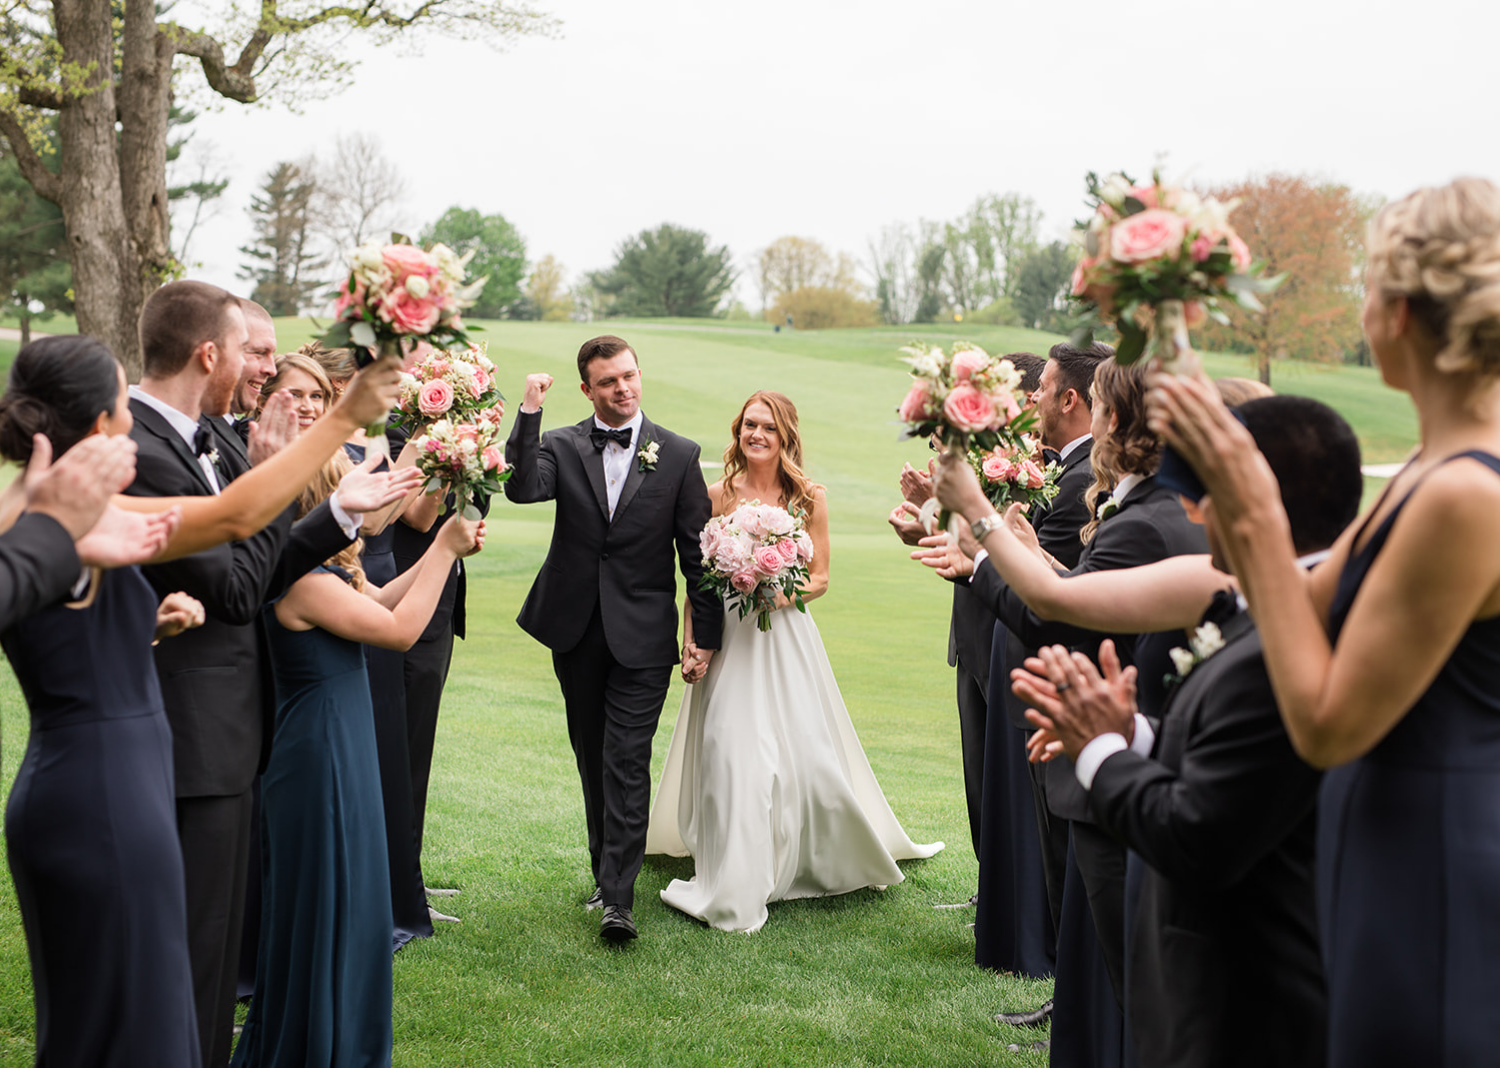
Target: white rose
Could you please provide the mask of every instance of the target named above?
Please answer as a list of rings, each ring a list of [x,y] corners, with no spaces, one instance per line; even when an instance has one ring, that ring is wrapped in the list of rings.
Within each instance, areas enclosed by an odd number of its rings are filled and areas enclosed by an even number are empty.
[[[409,295],[415,299],[421,300],[427,296],[430,290],[429,282],[425,277],[418,275],[409,275],[405,282],[405,287]]]

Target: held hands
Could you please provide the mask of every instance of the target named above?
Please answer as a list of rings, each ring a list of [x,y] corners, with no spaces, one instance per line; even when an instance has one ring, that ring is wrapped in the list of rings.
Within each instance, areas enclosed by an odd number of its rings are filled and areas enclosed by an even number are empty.
[[[258,418],[250,423],[247,450],[250,461],[253,467],[273,456],[295,440],[299,431],[298,418],[295,409],[295,400],[290,391],[283,390],[273,394],[264,400]]]
[[[463,519],[460,513],[455,513],[444,523],[435,541],[456,558],[462,558],[474,555],[483,549],[485,534],[485,520],[470,521]]]
[[[342,397],[329,414],[342,419],[350,430],[371,425],[382,419],[399,401],[401,367],[395,360],[382,359],[360,371],[349,382]]]
[[[385,460],[371,449],[363,462],[347,472],[341,480],[336,491],[337,502],[341,508],[352,516],[378,511],[402,499],[418,487],[422,480],[421,470],[413,466],[399,467],[383,472],[376,472],[372,469]]]
[[[201,626],[205,620],[205,612],[202,603],[182,592],[175,592],[167,595],[161,602],[158,609],[155,636],[156,641],[176,636],[186,630]]]
[[[106,507],[98,522],[75,546],[80,562],[85,566],[109,569],[145,563],[164,549],[180,522],[182,509],[175,507],[159,513],[134,513],[110,505]]]
[[[1024,668],[1011,671],[1014,693],[1033,706],[1026,714],[1027,720],[1040,729],[1027,745],[1033,762],[1044,761],[1056,755],[1058,747],[1074,760],[1089,741],[1105,733],[1120,733],[1128,740],[1133,737],[1137,670],[1132,666],[1122,670],[1113,642],[1107,639],[1100,646],[1099,657],[1103,675],[1087,657],[1058,645],[1041,648],[1037,657],[1028,658]]]
[[[542,408],[547,393],[555,381],[551,375],[544,373],[534,373],[527,376],[521,411],[528,413],[534,413]]]
[[[700,681],[706,674],[715,651],[711,649],[702,649],[690,641],[684,645],[681,672],[684,681],[691,684]]]
[[[134,481],[135,473],[136,442],[125,436],[92,435],[78,442],[53,464],[51,441],[39,433],[33,440],[33,453],[22,478],[27,511],[50,516],[64,527],[74,541],[86,535],[97,523],[113,495],[122,491]]]

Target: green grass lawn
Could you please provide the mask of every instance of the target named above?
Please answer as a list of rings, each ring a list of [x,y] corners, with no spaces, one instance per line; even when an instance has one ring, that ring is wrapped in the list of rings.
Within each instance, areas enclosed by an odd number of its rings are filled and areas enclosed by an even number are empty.
[[[774,904],[766,928],[751,937],[712,931],[661,906],[656,893],[672,878],[691,873],[691,860],[648,860],[636,892],[642,939],[622,952],[606,950],[580,903],[590,888],[580,792],[549,655],[512,622],[550,538],[551,507],[496,505],[487,551],[471,567],[468,641],[459,643],[440,721],[425,856],[429,882],[462,888],[451,907],[464,921],[401,951],[395,959],[396,1066],[771,1064],[904,1065],[1043,1064],[1041,1054],[1007,1055],[1003,1046],[1037,1037],[993,1023],[993,1012],[1034,1007],[1048,987],[976,970],[969,912],[932,910],[972,894],[977,870],[968,839],[951,671],[945,664],[949,594],[946,585],[909,560],[885,525],[902,461],[926,462],[924,445],[899,439],[893,411],[907,380],[893,350],[908,339],[970,337],[993,351],[1044,350],[1056,339],[1035,332],[994,328],[911,327],[829,332],[772,332],[757,323],[704,324],[689,321],[632,325],[489,323],[484,334],[514,407],[528,371],[548,371],[558,379],[544,422],[549,428],[583,419],[591,410],[576,386],[576,347],[601,329],[619,329],[640,351],[645,409],[653,419],[704,444],[704,459],[717,460],[741,400],[755,388],[779,388],[799,405],[809,472],[828,487],[833,543],[830,593],[812,608],[857,728],[893,808],[914,840],[949,843],[935,858],[903,864],[907,880],[883,892]],[[1371,460],[1399,459],[1415,437],[1409,402],[1360,369],[1294,370],[1278,365],[1277,388],[1329,399],[1353,420]],[[30,1063],[33,1025],[29,974],[13,889],[0,879],[0,1066]],[[0,676],[0,784],[8,788],[24,746],[27,716],[9,671]],[[673,686],[655,747],[659,773],[682,689]],[[311,336],[313,326],[303,319],[279,324],[284,351]],[[1244,361],[1210,357],[1210,372],[1246,374]],[[15,344],[0,342],[0,364]]]

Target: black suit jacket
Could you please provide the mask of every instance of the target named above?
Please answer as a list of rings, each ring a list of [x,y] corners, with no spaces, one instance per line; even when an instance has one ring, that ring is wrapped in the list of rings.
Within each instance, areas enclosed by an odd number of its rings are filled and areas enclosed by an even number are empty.
[[[0,536],[0,630],[5,630],[27,617],[65,597],[81,575],[81,566],[71,537],[61,525],[49,516],[23,513],[9,531]]]
[[[647,472],[633,456],[612,521],[609,517],[602,456],[589,440],[594,418],[539,435],[542,414],[518,412],[506,449],[506,460],[514,472],[505,485],[506,496],[516,504],[556,499],[554,536],[545,562],[517,619],[524,630],[557,653],[575,648],[598,605],[611,654],[625,667],[654,667],[678,662],[675,554],[691,600],[695,643],[706,649],[720,648],[723,623],[723,605],[717,594],[697,588],[703,572],[699,537],[712,511],[699,463],[700,446],[643,418],[636,448],[652,440],[659,443],[658,463]]]
[[[1202,527],[1189,521],[1175,492],[1156,483],[1155,477],[1142,480],[1125,498],[1117,512],[1099,525],[1091,542],[1084,547],[1069,575],[1134,567],[1178,555],[1207,553],[1208,547]],[[1030,650],[1049,644],[1064,644],[1097,660],[1098,645],[1106,638],[1113,638],[1123,665],[1132,663],[1136,635],[1110,635],[1059,622],[1042,620],[1008,587],[987,560],[975,573],[972,589],[991,604],[1001,622]],[[1054,813],[1067,819],[1090,821],[1086,794],[1078,784],[1070,761],[1063,757],[1045,764],[1048,802]]]
[[[142,571],[160,596],[180,589],[204,603],[206,623],[155,647],[155,659],[168,719],[173,731],[176,792],[179,797],[238,795],[249,788],[260,765],[268,719],[274,715],[274,694],[265,684],[258,617],[263,603],[283,592],[288,584],[350,543],[324,504],[293,529],[295,504],[255,536],[170,562],[148,566]],[[151,407],[132,399],[133,437],[138,443],[136,480],[127,492],[140,496],[206,496],[214,492],[191,450],[173,428]],[[248,460],[231,428],[221,420],[208,419],[220,454],[219,469],[227,480],[248,469]]]
[[[1297,758],[1282,724],[1256,630],[1247,613],[1240,613],[1223,625],[1226,646],[1194,668],[1170,699],[1150,760],[1127,751],[1109,756],[1094,778],[1089,801],[1099,823],[1149,864],[1132,924],[1128,968],[1131,1022],[1142,1063],[1154,1066],[1313,1066],[1325,1063],[1326,995],[1319,955],[1314,893],[1316,799],[1321,775]]]

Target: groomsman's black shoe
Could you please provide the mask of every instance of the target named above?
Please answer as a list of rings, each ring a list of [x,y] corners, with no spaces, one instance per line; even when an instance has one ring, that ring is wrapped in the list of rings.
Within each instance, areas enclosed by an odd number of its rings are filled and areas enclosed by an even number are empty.
[[[621,905],[605,905],[601,925],[601,936],[608,941],[618,944],[637,938],[638,934],[631,908]]]
[[[1032,1011],[1015,1013],[998,1013],[995,1017],[996,1021],[1006,1025],[1018,1027],[1039,1028],[1046,1025],[1053,1012],[1053,999],[1049,998],[1038,1008]]]
[[[586,911],[592,911],[602,909],[604,905],[602,894],[602,888],[597,887],[584,904]]]

